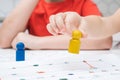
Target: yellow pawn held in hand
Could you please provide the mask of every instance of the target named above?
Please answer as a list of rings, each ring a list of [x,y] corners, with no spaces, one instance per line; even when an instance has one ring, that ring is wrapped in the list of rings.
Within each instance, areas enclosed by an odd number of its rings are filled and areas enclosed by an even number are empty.
[[[79,54],[81,42],[80,41],[81,36],[82,38],[82,33],[78,30],[76,30],[72,32],[72,39],[70,41],[69,45],[68,52],[74,54]]]

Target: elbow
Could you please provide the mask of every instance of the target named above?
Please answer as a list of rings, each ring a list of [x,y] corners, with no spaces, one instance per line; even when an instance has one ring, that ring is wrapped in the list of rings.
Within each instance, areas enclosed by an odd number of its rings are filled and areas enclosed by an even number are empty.
[[[106,38],[104,42],[102,44],[103,49],[104,49],[108,50],[112,48],[112,45],[113,41],[112,37],[107,37],[109,38]]]
[[[112,48],[112,41],[113,43],[112,37],[108,37],[108,38],[101,39],[97,41],[95,45],[94,44],[95,49],[100,50],[108,50]]]
[[[88,44],[83,44],[81,45],[81,49],[86,50],[108,50],[112,48],[112,40],[113,42],[112,37],[107,37],[109,38],[95,40],[91,40],[86,43]]]

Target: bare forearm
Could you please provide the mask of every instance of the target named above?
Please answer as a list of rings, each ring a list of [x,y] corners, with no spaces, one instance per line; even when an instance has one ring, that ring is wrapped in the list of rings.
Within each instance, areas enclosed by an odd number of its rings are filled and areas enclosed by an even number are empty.
[[[10,13],[6,19],[4,21],[0,29],[0,45],[3,47],[10,47],[10,44],[11,42],[18,32],[22,32],[25,31],[26,27],[26,25],[30,16],[32,12],[39,0],[21,0],[20,4],[14,9],[12,13]]]
[[[96,40],[96,39],[91,40],[93,39],[85,39],[87,38],[83,39],[82,40],[81,49],[86,50],[101,50],[110,49],[112,46],[112,37],[107,37],[109,38],[100,39]]]
[[[80,24],[79,29],[84,31],[84,33],[87,34],[88,39],[89,38],[95,38],[93,37],[97,38],[95,37],[99,38],[100,36],[100,38],[104,36],[106,29],[105,31],[104,22],[102,19],[102,17],[93,15],[89,16],[87,16],[82,18],[81,25]]]
[[[82,29],[88,36],[88,38],[105,38],[111,36],[116,33],[119,32],[120,32],[120,19],[119,21],[120,15],[120,8],[114,15],[107,17],[93,16],[91,16],[83,17],[81,24],[79,27],[80,31],[81,29],[82,27]]]
[[[118,32],[120,32],[120,9],[118,9],[116,12],[106,20],[106,23],[109,23],[107,24],[108,26],[107,26],[107,29],[111,29],[109,30],[111,32],[111,35],[112,35]],[[111,27],[109,28],[109,26]],[[111,25],[111,26],[110,25]]]
[[[98,31],[101,33],[101,37],[104,37],[102,38],[112,36],[114,34],[120,32],[120,19],[119,21],[120,15],[120,9],[116,11],[115,14],[114,14],[111,16],[107,17],[103,17],[99,18],[102,22],[99,26],[101,27],[99,28],[97,29],[101,31]],[[98,35],[97,33],[96,35]],[[102,29],[101,30],[101,28],[102,28]]]
[[[31,39],[28,41],[26,41],[27,45],[26,43],[27,46],[26,47],[30,49],[68,49],[69,42],[71,38],[70,36],[64,35],[58,35],[60,36],[55,36],[41,37],[31,36]],[[95,50],[106,49],[110,49],[112,45],[112,41],[111,37],[109,38],[99,40],[95,40],[81,39],[81,44],[82,42],[81,46],[81,49],[90,50]]]
[[[53,36],[41,37],[31,36],[33,44],[31,44],[31,48],[29,45],[27,48],[32,49],[67,49],[69,43],[70,37],[71,36],[60,35],[58,36]],[[33,38],[32,39],[32,37],[33,37]]]

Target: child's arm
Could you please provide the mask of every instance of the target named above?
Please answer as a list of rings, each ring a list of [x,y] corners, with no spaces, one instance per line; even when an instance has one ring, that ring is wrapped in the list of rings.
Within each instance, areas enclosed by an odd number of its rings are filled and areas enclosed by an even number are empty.
[[[59,35],[53,36],[39,37],[23,33],[19,33],[13,41],[12,44],[13,47],[15,48],[17,42],[22,42],[24,43],[26,48],[31,49],[38,49],[36,50],[41,49],[60,49],[58,50],[63,49],[68,49],[69,42],[71,38],[69,35]],[[109,39],[96,40],[86,39],[82,38],[84,39],[81,39],[81,49],[89,49],[93,50],[98,49],[96,50],[101,49],[110,49],[112,44],[111,43],[111,39],[107,38]]]
[[[77,13],[73,12],[61,13],[53,16],[50,18],[57,21],[52,22],[52,21],[49,23],[47,27],[49,32],[56,35],[57,34],[59,33],[64,34],[66,33],[71,34],[71,33],[74,29],[78,29],[78,28],[85,33],[85,35],[87,34],[89,38],[103,38],[108,37],[114,34],[115,33],[120,32],[120,19],[119,21],[120,15],[120,8],[116,13],[111,16],[107,17],[102,17],[93,15],[91,16],[82,17],[77,14]],[[57,24],[54,24],[55,23]],[[57,26],[54,26],[55,25]]]
[[[50,21],[51,22],[47,25],[48,31],[54,35],[59,35],[58,33],[64,34],[69,33],[67,34],[71,34],[72,31],[79,28],[79,26],[81,23],[82,17],[78,14],[74,12],[66,12],[68,13],[64,12],[66,13],[61,13],[51,16]],[[111,48],[112,42],[112,38],[110,37],[108,38],[96,40],[88,39],[84,38],[80,41],[82,42],[81,49],[107,49]],[[100,45],[102,46],[97,46]]]
[[[111,23],[112,26],[111,25],[112,29],[111,29],[111,32],[113,32],[111,35],[115,33],[120,32],[120,9],[118,9],[115,13],[115,14],[114,14],[110,18],[108,18],[108,20]],[[110,20],[110,21],[109,20]],[[109,25],[108,25],[109,26]],[[108,28],[109,28],[109,27]]]
[[[107,17],[92,16],[83,17],[83,18],[79,27],[80,30],[84,30],[82,31],[88,35],[88,38],[103,38],[108,37],[118,32],[120,32],[120,19],[119,21],[120,15],[120,8],[116,13],[111,16]]]
[[[4,21],[2,24],[2,26],[0,28],[0,47],[2,48],[6,48],[11,46],[11,43],[14,38],[17,34],[18,32],[22,32],[25,31],[26,27],[26,25],[33,10],[37,4],[39,0],[21,0],[19,5],[12,11]]]

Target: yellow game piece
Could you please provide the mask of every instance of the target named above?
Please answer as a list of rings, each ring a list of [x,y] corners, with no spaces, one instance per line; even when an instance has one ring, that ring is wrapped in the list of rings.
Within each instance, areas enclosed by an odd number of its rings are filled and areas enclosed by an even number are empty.
[[[78,30],[76,30],[72,32],[72,39],[70,41],[68,51],[69,53],[78,54],[79,54],[80,48],[80,43],[81,45],[80,38],[82,37],[82,33]]]

